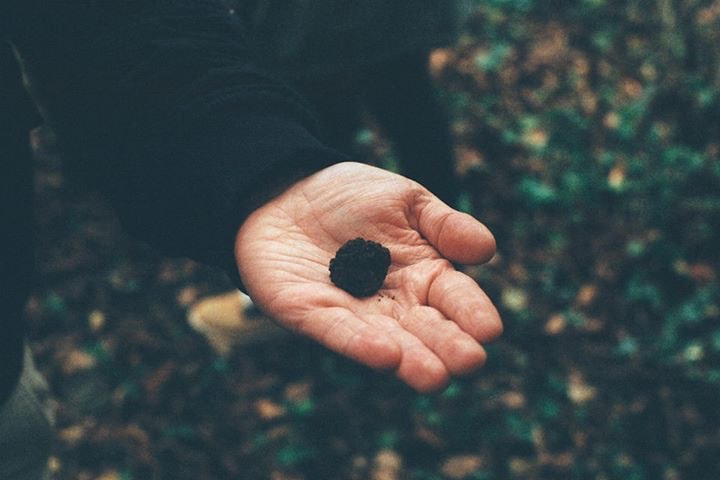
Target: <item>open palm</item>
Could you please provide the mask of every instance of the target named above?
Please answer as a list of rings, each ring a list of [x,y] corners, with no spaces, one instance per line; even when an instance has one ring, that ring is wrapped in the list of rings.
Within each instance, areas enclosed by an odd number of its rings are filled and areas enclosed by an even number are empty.
[[[470,372],[485,363],[485,353],[480,343],[491,340],[500,334],[502,327],[497,312],[488,298],[471,278],[455,270],[450,261],[468,264],[483,263],[494,255],[495,243],[488,229],[468,215],[453,210],[415,182],[384,170],[357,163],[343,163],[325,169],[297,183],[257,210],[243,224],[236,239],[236,256],[240,273],[249,294],[257,304],[283,326],[317,340],[331,349],[374,368],[393,369],[400,378],[418,391],[430,391],[443,387],[451,376]],[[341,245],[358,236],[381,243],[391,251],[391,265],[383,286],[375,296],[356,298],[331,283],[327,266]]]

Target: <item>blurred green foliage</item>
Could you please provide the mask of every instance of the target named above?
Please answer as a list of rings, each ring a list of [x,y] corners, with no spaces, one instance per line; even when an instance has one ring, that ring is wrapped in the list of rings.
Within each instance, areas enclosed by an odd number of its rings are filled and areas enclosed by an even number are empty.
[[[489,437],[480,443],[492,453],[505,441],[509,452],[526,460],[512,464],[507,455],[492,455],[497,478],[716,478],[720,473],[720,437],[717,333],[720,316],[720,53],[720,4],[708,1],[524,1],[475,1],[476,14],[458,51],[458,70],[443,72],[448,97],[463,128],[458,128],[460,141],[480,152],[484,162],[469,172],[467,185],[474,198],[474,214],[488,223],[498,238],[499,254],[489,272],[477,272],[478,281],[499,299],[507,327],[503,342],[491,351],[491,370],[506,370],[526,403],[519,410],[500,413],[496,424],[485,408],[475,421]],[[568,454],[561,469],[550,460],[551,452]],[[476,390],[472,394],[480,403],[483,395]],[[703,421],[690,421],[688,415],[698,415]]]

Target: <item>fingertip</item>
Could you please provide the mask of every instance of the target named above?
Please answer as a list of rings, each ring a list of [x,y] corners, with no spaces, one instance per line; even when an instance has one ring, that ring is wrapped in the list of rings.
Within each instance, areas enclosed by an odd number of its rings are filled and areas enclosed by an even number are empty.
[[[439,246],[442,254],[453,261],[465,264],[481,264],[487,262],[494,256],[496,249],[496,241],[493,235],[487,227],[470,215],[462,212],[454,212],[448,216],[439,238]]]
[[[450,381],[450,377],[446,372],[441,375],[428,376],[410,385],[419,393],[430,393],[437,392],[446,388]]]
[[[483,347],[478,343],[472,340],[466,338],[454,339],[452,344],[448,346],[450,354],[446,362],[448,370],[455,375],[464,375],[476,370],[484,365],[487,359],[487,355]]]
[[[477,256],[473,264],[480,264],[488,262],[494,257],[497,247],[496,239],[490,230],[482,223],[479,222],[482,232],[479,239],[478,258]]]
[[[501,317],[495,308],[491,304],[489,309],[485,309],[482,311],[477,313],[477,319],[475,323],[476,327],[474,338],[481,342],[490,342],[495,340],[503,334],[504,326]]]

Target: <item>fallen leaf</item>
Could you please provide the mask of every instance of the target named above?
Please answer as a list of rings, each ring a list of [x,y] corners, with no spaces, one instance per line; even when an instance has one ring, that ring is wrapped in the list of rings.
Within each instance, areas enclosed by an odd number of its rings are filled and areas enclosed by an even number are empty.
[[[88,324],[90,329],[93,333],[97,333],[104,328],[105,324],[105,316],[103,312],[99,310],[93,310],[88,316]]]
[[[441,470],[444,475],[452,479],[462,479],[474,473],[478,470],[483,467],[485,463],[481,457],[476,455],[459,455],[448,458],[442,465]]]
[[[392,450],[386,449],[380,451],[375,457],[373,463],[372,475],[371,476],[372,480],[398,480],[403,467],[403,461],[399,454]]]
[[[516,391],[511,391],[505,393],[501,395],[500,400],[505,407],[509,409],[519,409],[525,407],[526,403],[526,398],[524,394],[520,392]]]
[[[620,165],[615,165],[610,171],[608,175],[608,183],[611,188],[615,190],[621,189],[625,182],[626,174],[624,166]]]
[[[549,335],[558,335],[565,331],[567,325],[567,321],[565,317],[561,314],[555,314],[550,317],[546,323],[544,327],[544,331]]]
[[[598,291],[598,286],[591,284],[586,284],[581,287],[576,297],[576,301],[580,306],[587,307],[593,302],[597,295]]]
[[[524,310],[527,306],[528,301],[526,292],[522,289],[509,287],[511,288],[505,288],[502,292],[501,300],[503,305],[510,311],[517,312]]]
[[[68,375],[82,371],[89,370],[96,366],[96,358],[83,350],[76,349],[69,352],[63,359],[61,368],[64,374]]]
[[[280,417],[285,414],[285,409],[280,405],[267,398],[261,398],[255,402],[254,406],[256,411],[260,417],[265,420],[272,420]]]
[[[578,372],[574,372],[570,374],[568,385],[568,396],[573,403],[578,404],[582,404],[594,399],[597,393],[596,389],[586,383],[582,375]]]
[[[72,425],[58,431],[58,437],[62,442],[73,445],[78,443],[85,436],[86,432],[85,426],[81,425]]]

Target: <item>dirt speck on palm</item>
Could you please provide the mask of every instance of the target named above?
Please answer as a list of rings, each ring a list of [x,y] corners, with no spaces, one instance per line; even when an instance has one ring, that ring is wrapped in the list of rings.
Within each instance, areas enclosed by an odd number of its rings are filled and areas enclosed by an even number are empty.
[[[374,294],[381,288],[391,262],[390,251],[379,243],[358,237],[347,242],[338,249],[335,256],[330,262],[329,266],[331,282],[356,297],[366,297]]]

